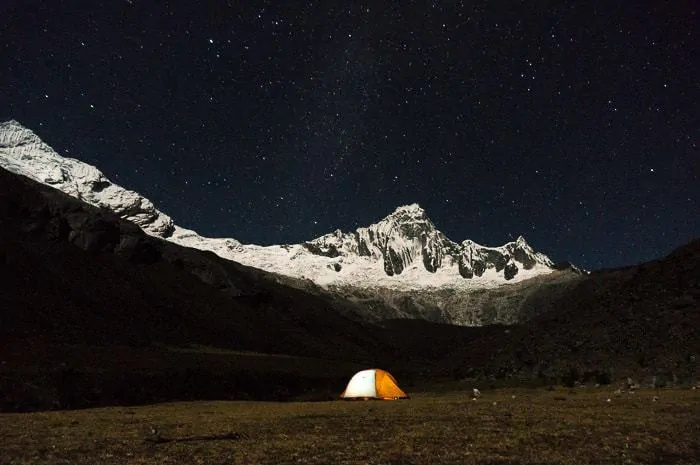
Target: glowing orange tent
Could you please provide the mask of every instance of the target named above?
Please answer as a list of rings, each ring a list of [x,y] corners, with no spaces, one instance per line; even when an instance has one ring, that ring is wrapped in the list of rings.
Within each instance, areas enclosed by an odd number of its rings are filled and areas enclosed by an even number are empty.
[[[343,399],[380,399],[384,400],[407,399],[407,394],[399,388],[395,379],[390,373],[380,369],[368,369],[356,373],[350,380],[345,390],[340,397]]]

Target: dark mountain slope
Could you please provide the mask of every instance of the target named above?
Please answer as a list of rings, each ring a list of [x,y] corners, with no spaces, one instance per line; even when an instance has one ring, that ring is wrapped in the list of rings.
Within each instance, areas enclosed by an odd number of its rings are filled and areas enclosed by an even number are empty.
[[[145,235],[133,225],[51,189],[0,170],[0,245],[3,290],[0,294],[0,333],[4,337],[50,339],[62,341],[138,345],[158,343],[180,345],[194,343],[215,345],[220,347],[315,356],[326,355],[339,345],[345,348],[344,357],[353,359],[367,354],[372,331],[370,327],[340,317],[320,299],[264,279],[264,273],[221,259],[213,254],[180,247]]]
[[[446,371],[456,370],[464,375],[483,373],[511,376],[558,378],[565,376],[584,377],[586,373],[605,375],[615,378],[630,375],[661,375],[691,380],[700,377],[700,260],[700,240],[695,240],[663,259],[628,268],[599,271],[584,280],[567,284],[567,291],[550,294],[547,303],[548,311],[536,316],[525,324],[513,326],[473,340],[444,359],[442,365]]]
[[[381,364],[377,354],[391,358],[392,349],[383,343],[376,327],[344,318],[319,298],[276,284],[264,273],[222,259],[210,253],[184,248],[146,235],[130,223],[25,178],[0,170],[0,342],[0,377],[12,386],[42,383],[37,374],[70,370],[102,372],[125,366],[119,361],[121,350],[101,350],[97,347],[131,347],[153,360],[148,371],[172,375],[168,371],[181,366],[208,372],[198,375],[200,386],[216,371],[207,367],[209,357],[188,353],[174,358],[171,348],[213,347],[226,351],[246,351],[343,360],[368,365]],[[103,387],[117,375],[132,382],[144,382],[138,376],[118,371],[89,382]],[[300,367],[299,379],[317,363],[307,360]],[[280,370],[293,362],[278,360]],[[229,384],[242,373],[229,373]],[[65,359],[55,353],[47,357],[46,352],[65,352]],[[267,370],[266,377],[273,377],[275,371]],[[186,388],[177,397],[188,397]],[[337,373],[324,374],[329,380]],[[65,390],[78,389],[67,384]],[[70,359],[79,360],[71,367]],[[245,372],[251,371],[247,362]]]

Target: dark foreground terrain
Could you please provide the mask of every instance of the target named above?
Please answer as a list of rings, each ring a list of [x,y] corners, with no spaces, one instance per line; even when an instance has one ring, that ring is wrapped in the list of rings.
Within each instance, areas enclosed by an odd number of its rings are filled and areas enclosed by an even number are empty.
[[[479,400],[470,399],[471,384],[462,391],[411,393],[412,399],[403,401],[332,402],[185,402],[136,407],[112,407],[86,410],[0,415],[0,464],[317,464],[582,464],[700,464],[700,390],[684,389],[640,390],[633,394],[616,394],[611,387],[564,389],[511,389],[485,391]]]

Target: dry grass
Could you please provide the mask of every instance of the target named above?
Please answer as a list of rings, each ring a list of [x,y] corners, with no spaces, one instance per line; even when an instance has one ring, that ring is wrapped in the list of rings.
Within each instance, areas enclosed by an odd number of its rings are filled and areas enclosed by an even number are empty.
[[[118,407],[73,411],[20,414],[0,414],[0,463],[7,464],[293,464],[470,464],[700,464],[700,391],[672,389],[614,396],[611,389],[582,388],[575,390],[500,390],[485,392],[482,398],[474,402],[467,393],[415,394],[411,400],[391,402],[331,402],[303,403],[217,402],[174,403],[130,408]],[[157,435],[150,432],[153,426],[158,429]]]

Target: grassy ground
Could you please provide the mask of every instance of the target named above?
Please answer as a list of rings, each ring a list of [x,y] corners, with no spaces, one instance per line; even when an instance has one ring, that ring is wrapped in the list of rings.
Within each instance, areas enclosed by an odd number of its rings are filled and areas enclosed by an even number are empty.
[[[700,390],[680,389],[642,390],[634,394],[613,395],[612,388],[554,389],[507,389],[487,391],[476,402],[465,392],[414,393],[411,400],[397,401],[286,403],[241,402],[198,402],[22,414],[0,414],[0,463],[5,464],[293,464],[429,464],[700,464]]]

